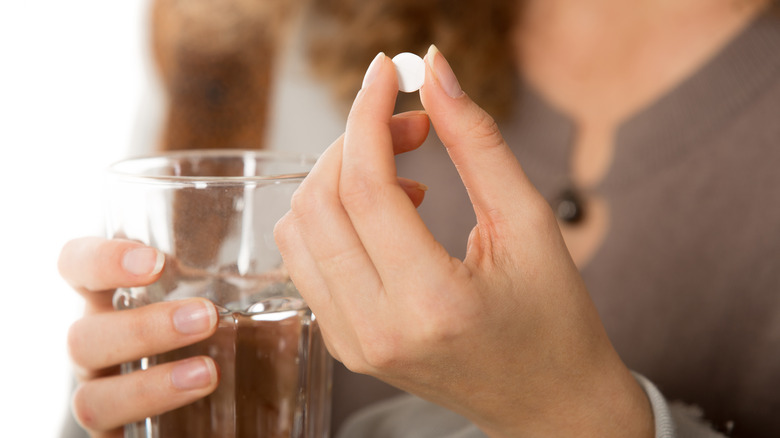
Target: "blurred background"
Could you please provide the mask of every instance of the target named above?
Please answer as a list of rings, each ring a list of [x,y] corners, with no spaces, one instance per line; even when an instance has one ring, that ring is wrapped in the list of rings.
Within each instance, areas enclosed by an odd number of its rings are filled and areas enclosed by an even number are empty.
[[[2,340],[2,359],[0,365],[4,409],[0,413],[3,426],[2,437],[55,437],[65,416],[70,392],[70,370],[65,341],[69,324],[81,313],[81,301],[59,277],[56,265],[59,251],[64,242],[76,236],[102,234],[100,206],[102,171],[110,163],[128,154],[129,145],[145,141],[134,137],[139,124],[151,119],[140,108],[154,108],[143,100],[149,93],[149,63],[146,57],[146,1],[44,0],[32,2],[3,2],[0,8],[0,142],[3,154],[0,160],[0,272],[5,283],[0,288],[3,309],[0,325]]]

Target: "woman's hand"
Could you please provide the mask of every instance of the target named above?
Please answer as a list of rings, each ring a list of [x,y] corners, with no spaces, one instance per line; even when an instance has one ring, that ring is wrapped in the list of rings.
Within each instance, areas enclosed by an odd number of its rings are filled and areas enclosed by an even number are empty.
[[[216,366],[211,358],[202,356],[156,366],[144,371],[123,375],[118,374],[118,365],[194,343],[212,335],[217,327],[218,317],[216,309],[209,300],[194,299],[153,304],[136,309],[115,312],[111,304],[114,288],[144,286],[158,280],[163,266],[164,257],[158,251],[135,242],[94,238],[81,238],[67,243],[62,250],[59,261],[60,274],[86,299],[85,315],[71,326],[68,339],[69,349],[80,384],[72,397],[74,417],[94,437],[122,437],[121,426],[188,404],[211,393],[216,388],[218,378]]]
[[[393,153],[399,138],[389,127],[398,87],[392,62],[381,54],[373,61],[351,111],[345,135],[327,150],[293,198],[292,210],[277,224],[276,238],[293,280],[317,316],[331,353],[351,370],[372,375],[465,415],[493,437],[548,436],[653,436],[652,414],[645,395],[612,348],[583,282],[566,249],[551,209],[526,177],[489,116],[464,95],[443,56],[433,47],[426,56],[426,81],[420,92],[425,109],[467,187],[478,221],[469,238],[467,256],[462,262],[449,256],[424,225],[408,195],[408,189],[397,182]],[[413,138],[418,145],[425,137]]]

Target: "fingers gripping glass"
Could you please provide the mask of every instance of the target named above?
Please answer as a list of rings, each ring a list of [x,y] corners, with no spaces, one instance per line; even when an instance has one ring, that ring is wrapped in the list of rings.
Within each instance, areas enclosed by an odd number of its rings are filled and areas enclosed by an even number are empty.
[[[165,266],[160,279],[151,286],[118,290],[113,298],[116,309],[134,308],[156,302],[202,296],[214,302],[220,311],[220,324],[215,335],[197,344],[123,365],[123,373],[146,369],[155,365],[198,355],[210,355],[221,369],[218,389],[204,400],[126,427],[125,437],[293,437],[318,438],[328,436],[330,408],[330,362],[314,317],[288,277],[273,237],[274,224],[289,210],[291,196],[315,162],[316,157],[256,151],[187,151],[126,160],[113,165],[108,172],[106,205],[108,237],[138,240],[165,253]]]

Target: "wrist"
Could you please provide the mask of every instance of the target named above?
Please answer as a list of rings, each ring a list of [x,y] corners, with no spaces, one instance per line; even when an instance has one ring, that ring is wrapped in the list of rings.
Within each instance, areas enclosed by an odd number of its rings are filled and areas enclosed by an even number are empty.
[[[479,424],[483,431],[492,438],[553,437],[594,437],[605,438],[616,437],[653,438],[655,434],[655,425],[652,407],[647,395],[634,376],[622,362],[613,350],[609,363],[601,366],[594,372],[587,372],[578,367],[568,378],[561,379],[558,384],[552,385],[539,403],[522,403],[515,412],[512,424],[494,425]]]

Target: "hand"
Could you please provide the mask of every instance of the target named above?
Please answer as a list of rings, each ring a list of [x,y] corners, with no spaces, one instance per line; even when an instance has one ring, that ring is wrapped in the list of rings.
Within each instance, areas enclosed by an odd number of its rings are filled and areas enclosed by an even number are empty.
[[[153,304],[136,309],[114,312],[112,305],[113,288],[149,285],[160,277],[163,257],[155,250],[132,241],[83,238],[66,243],[58,260],[61,274],[86,300],[85,315],[71,326],[68,338],[69,350],[80,383],[73,397],[74,418],[94,437],[122,437],[121,426],[188,404],[211,393],[217,386],[217,370],[212,358],[201,356],[156,366],[144,371],[118,376],[118,364],[182,347],[207,338],[216,330],[218,319],[216,308],[209,300],[194,299]]]
[[[463,93],[443,56],[433,47],[426,56],[426,80],[420,92],[425,109],[465,183],[477,217],[464,261],[451,258],[425,227],[405,189],[397,183],[393,155],[401,138],[389,128],[398,86],[392,62],[381,54],[375,59],[354,102],[344,136],[329,147],[293,198],[292,210],[277,224],[276,238],[292,278],[318,318],[330,352],[352,370],[374,376],[465,415],[493,437],[550,436],[653,436],[652,416],[647,398],[612,348],[582,280],[567,251],[550,207],[530,183],[491,119]],[[402,141],[420,144],[425,138],[410,133]]]

